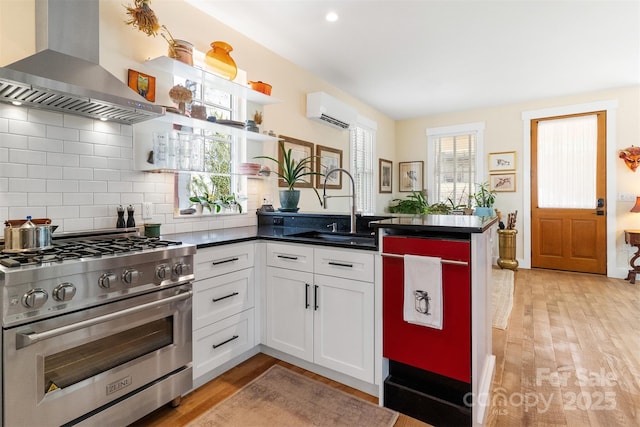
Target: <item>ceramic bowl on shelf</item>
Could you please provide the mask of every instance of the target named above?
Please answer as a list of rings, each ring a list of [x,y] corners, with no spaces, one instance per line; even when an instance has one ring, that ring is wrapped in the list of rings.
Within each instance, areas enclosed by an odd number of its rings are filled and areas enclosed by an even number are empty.
[[[260,92],[266,95],[271,95],[271,91],[272,87],[270,84],[265,83],[261,81],[253,82],[254,81],[250,81],[248,82],[252,89],[258,92]]]
[[[238,173],[245,175],[257,175],[260,170],[261,166],[259,163],[241,163],[238,168]]]

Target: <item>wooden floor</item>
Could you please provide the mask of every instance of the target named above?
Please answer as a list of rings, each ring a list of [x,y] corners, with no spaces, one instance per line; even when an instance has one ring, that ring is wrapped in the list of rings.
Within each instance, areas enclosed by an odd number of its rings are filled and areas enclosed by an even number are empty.
[[[516,274],[513,309],[507,330],[493,329],[493,347],[497,360],[487,424],[492,427],[517,426],[640,426],[640,285],[631,285],[626,281],[594,275],[538,270],[519,270]],[[164,407],[137,422],[133,426],[182,426],[238,390],[274,364],[279,364],[373,402],[378,401],[371,396],[266,355],[259,354],[186,396],[177,408]],[[401,414],[395,427],[419,427],[427,424]]]

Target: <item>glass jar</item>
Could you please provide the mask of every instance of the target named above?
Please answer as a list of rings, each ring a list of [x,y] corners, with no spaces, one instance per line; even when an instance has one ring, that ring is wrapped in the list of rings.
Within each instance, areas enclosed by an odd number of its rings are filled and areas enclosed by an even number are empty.
[[[205,62],[211,71],[228,79],[231,80],[235,79],[237,72],[237,67],[234,60],[230,55],[230,53],[233,49],[230,45],[222,41],[215,41],[210,44],[212,49],[206,53]]]

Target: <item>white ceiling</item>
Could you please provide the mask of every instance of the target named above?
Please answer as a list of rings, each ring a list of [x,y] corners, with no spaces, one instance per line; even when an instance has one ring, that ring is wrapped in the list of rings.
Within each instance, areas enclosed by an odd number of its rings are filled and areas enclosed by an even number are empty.
[[[436,114],[640,84],[640,2],[636,0],[493,1],[481,0],[388,0],[384,1],[356,0],[327,1],[307,0],[238,0],[228,1],[186,0],[212,16],[347,93],[397,120]],[[332,24],[323,19],[329,10],[339,13],[339,20]]]

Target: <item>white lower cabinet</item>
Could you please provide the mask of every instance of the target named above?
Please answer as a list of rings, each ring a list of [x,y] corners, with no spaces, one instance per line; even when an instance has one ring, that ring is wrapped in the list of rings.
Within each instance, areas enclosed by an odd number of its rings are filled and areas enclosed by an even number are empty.
[[[325,249],[313,249],[308,246],[268,243],[267,252],[276,256],[267,256],[266,283],[266,345],[299,358],[334,370],[370,383],[374,383],[374,287],[373,283],[374,255],[357,250]],[[297,268],[296,258],[309,260],[309,251],[314,251],[314,270],[323,274],[311,274],[308,262]],[[371,278],[371,281],[356,280],[352,277]],[[283,268],[282,259],[288,262]]]
[[[195,275],[193,305],[193,376],[194,380],[207,374],[222,364],[251,349],[256,345],[255,332],[255,318],[254,243],[240,243],[216,247],[199,249],[195,258]]]

